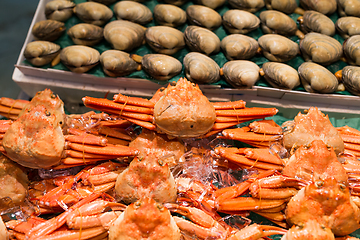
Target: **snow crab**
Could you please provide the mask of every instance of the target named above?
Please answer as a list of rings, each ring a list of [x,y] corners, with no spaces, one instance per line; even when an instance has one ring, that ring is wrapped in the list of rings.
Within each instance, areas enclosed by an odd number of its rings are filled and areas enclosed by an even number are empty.
[[[65,115],[63,104],[62,100],[49,89],[43,91],[38,92],[28,104],[24,106],[17,120],[13,122],[6,120],[2,121],[0,125],[5,133],[2,138],[2,152],[12,160],[23,166],[31,168],[49,168],[60,164],[77,165],[85,164],[88,162],[111,159],[124,156],[135,156],[138,152],[136,149],[118,144],[109,143],[107,138],[101,136],[101,130],[106,129],[107,125],[115,127],[119,126],[118,121],[108,121],[112,119],[107,114],[101,119],[96,117],[94,112],[94,118],[97,118],[98,123],[88,127],[96,126],[91,133],[78,128],[66,125],[70,118],[80,118],[78,117]],[[101,120],[106,120],[107,124],[102,124]],[[92,114],[88,114],[87,117],[92,118]],[[117,131],[113,129],[112,134]]]
[[[198,85],[192,83],[184,78],[180,78],[174,86],[170,84],[165,88],[160,88],[150,100],[134,97],[130,97],[119,94],[115,95],[113,101],[106,99],[100,99],[89,97],[83,97],[83,102],[87,107],[117,115],[127,120],[145,128],[167,134],[174,137],[187,138],[208,136],[218,132],[224,129],[252,119],[263,118],[275,115],[279,111],[275,108],[245,108],[245,101],[223,102],[217,102],[211,103],[203,94]]]

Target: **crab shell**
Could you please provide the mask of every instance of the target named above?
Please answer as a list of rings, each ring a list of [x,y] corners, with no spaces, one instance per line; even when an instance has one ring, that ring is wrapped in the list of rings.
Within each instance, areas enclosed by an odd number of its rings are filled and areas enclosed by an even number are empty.
[[[160,131],[173,136],[183,138],[187,138],[200,136],[208,132],[213,127],[216,117],[215,108],[203,94],[198,86],[188,81],[184,78],[180,78],[175,86],[168,86],[165,90],[160,98],[156,103],[154,107],[154,117],[156,125]]]

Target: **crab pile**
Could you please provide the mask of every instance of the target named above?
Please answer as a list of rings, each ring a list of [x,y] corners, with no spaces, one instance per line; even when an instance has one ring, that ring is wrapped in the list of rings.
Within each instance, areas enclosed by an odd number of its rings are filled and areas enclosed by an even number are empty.
[[[3,172],[4,185],[11,177],[16,183],[12,189],[0,192],[0,210],[7,229],[0,229],[9,239],[169,239],[259,239],[274,235],[281,235],[283,240],[345,238],[360,227],[360,169],[356,156],[349,151],[344,136],[355,136],[356,131],[347,127],[335,129],[325,115],[316,108],[310,108],[305,115],[300,113],[293,120],[280,126],[268,118],[278,113],[276,108],[246,108],[246,102],[210,103],[197,86],[181,78],[176,84],[160,90],[149,100],[117,94],[112,100],[83,97],[84,105],[99,111],[76,115],[65,115],[62,101],[48,89],[41,92],[20,110],[18,116],[0,122],[2,159],[19,173]],[[259,215],[273,223],[260,225],[252,222],[249,217],[253,214]],[[239,128],[240,122],[247,125]]]

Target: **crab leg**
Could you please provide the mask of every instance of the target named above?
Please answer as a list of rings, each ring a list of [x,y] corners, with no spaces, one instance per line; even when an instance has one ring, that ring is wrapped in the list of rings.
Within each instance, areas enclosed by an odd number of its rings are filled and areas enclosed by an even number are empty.
[[[126,128],[130,126],[132,124],[129,121],[125,120],[108,120],[106,121],[101,121],[99,125],[101,127],[119,128],[125,129]]]
[[[74,143],[68,142],[67,145],[70,148],[74,150],[81,151],[88,153],[113,156],[115,157],[118,156],[118,157],[125,156],[133,156],[138,154],[138,150],[134,148],[129,147],[120,145],[114,145],[108,144],[107,146],[103,147],[93,146],[89,146],[81,144]]]
[[[112,128],[104,126],[103,126],[98,129],[98,131],[99,133],[104,135],[112,137],[126,140],[131,141],[132,139],[129,135],[121,131],[121,129]]]
[[[120,94],[115,94],[113,100],[114,98],[114,102],[121,103],[125,103],[127,104],[139,106],[149,108],[154,108],[154,106],[155,104],[151,101],[150,100],[137,97],[130,97]]]
[[[66,141],[77,143],[87,144],[101,146],[106,146],[107,144],[107,139],[103,137],[94,135],[93,134],[83,133],[85,134],[77,135],[64,135]]]
[[[255,121],[249,124],[249,126],[252,130],[253,132],[258,133],[263,133],[277,135],[282,134],[282,128],[278,125],[272,120],[263,120],[261,121]]]
[[[98,159],[102,160],[109,159],[109,155],[106,155],[94,154],[78,151],[73,150],[69,149],[70,150],[65,150],[65,153],[66,157],[76,158],[84,160]]]
[[[216,110],[232,109],[236,109],[240,108],[241,109],[245,108],[246,102],[242,100],[237,100],[239,101],[225,102],[212,102],[213,105]]]
[[[238,231],[234,234],[227,238],[227,240],[247,240],[260,239],[269,236],[277,234],[283,235],[288,231],[285,229],[273,226],[261,225],[256,224],[252,224]]]
[[[74,240],[91,239],[108,231],[105,228],[101,227],[93,227],[95,228],[90,228],[78,230],[69,230],[57,231],[52,234],[49,235],[36,237],[36,240]],[[30,240],[32,239],[34,238],[30,238]]]
[[[258,199],[250,197],[236,197],[238,198],[230,199],[218,203],[218,211],[222,212],[223,211],[231,212],[232,211],[249,211],[267,209],[280,206],[288,200],[286,199],[270,199],[272,200],[266,199]]]
[[[272,116],[278,113],[278,109],[274,108],[243,108],[245,109],[227,110],[216,110],[216,115],[219,116],[232,116],[247,117],[251,116],[255,118],[262,118],[265,116]]]
[[[268,142],[272,141],[276,141],[280,139],[280,136],[276,135],[260,134],[252,132],[245,132],[240,128],[236,128],[234,129],[227,129],[222,131],[223,136],[219,136],[219,138],[231,139],[241,141],[256,141],[260,142],[264,141]]]
[[[246,148],[244,151],[245,156],[252,159],[264,162],[266,162],[280,165],[284,165],[284,163],[281,159],[281,158],[276,155],[276,156],[271,153],[269,148]]]

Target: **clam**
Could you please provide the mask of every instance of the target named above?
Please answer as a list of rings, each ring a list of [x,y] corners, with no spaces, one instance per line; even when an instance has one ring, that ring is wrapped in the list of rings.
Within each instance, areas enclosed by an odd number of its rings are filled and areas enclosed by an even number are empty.
[[[304,33],[315,32],[323,34],[330,36],[333,36],[335,33],[335,25],[333,21],[330,18],[323,14],[319,12],[311,10],[309,10],[304,12],[303,16],[299,16],[298,20],[300,28]]]
[[[258,41],[259,45],[265,57],[271,61],[280,62],[284,62],[290,60],[296,56],[299,52],[299,48],[298,44],[283,36],[275,34],[267,34],[262,36],[258,39]]]
[[[338,0],[338,11],[340,16],[342,17],[347,16],[351,16],[360,17],[360,0]]]
[[[210,29],[214,29],[218,28],[221,24],[222,23],[222,19],[219,13],[211,8],[205,6],[199,5],[191,5],[186,8],[186,13],[188,22],[191,24]]]
[[[95,49],[87,46],[77,45],[72,45],[74,46],[69,46],[64,48],[61,52],[60,55],[60,59],[63,64],[69,69],[73,72],[78,73],[83,73],[88,71],[94,67],[99,63],[100,57],[100,53]]]
[[[343,44],[344,54],[346,57],[347,62],[352,65],[356,65],[360,66],[360,35],[354,35],[347,39]]]
[[[341,36],[344,38],[348,38],[351,36],[360,34],[360,18],[356,17],[350,17],[352,16],[348,17],[342,17],[337,20],[335,24],[336,28]]]
[[[64,23],[59,21],[48,19],[50,20],[43,20],[35,23],[32,29],[32,33],[36,39],[41,40],[50,41],[54,41],[57,39],[65,32],[66,28]]]
[[[134,22],[139,24],[144,25],[152,21],[153,17],[151,10],[146,6],[140,3],[133,1],[127,1],[123,0],[125,1],[120,1],[115,4],[113,8],[115,14],[117,19],[122,20],[126,20]]]
[[[302,39],[305,35],[300,31],[299,31],[295,22],[287,15],[279,11],[273,10],[267,10],[260,13],[259,17],[261,21],[261,27],[264,33],[267,34],[278,34],[287,36],[291,36],[296,35],[300,38]]]
[[[27,44],[24,51],[24,56],[29,62],[35,66],[42,66],[47,64],[51,62],[60,52],[60,45],[47,41],[34,41]]]
[[[84,2],[76,5],[74,9],[74,12],[77,16],[79,18],[86,23],[88,23],[100,26],[104,25],[106,23],[112,18],[113,14],[112,10],[110,8],[103,4],[95,2]]]
[[[116,20],[107,24],[104,28],[104,38],[112,45],[114,49],[125,51],[130,51],[142,45],[145,35],[145,29],[139,24],[124,20]]]
[[[156,22],[160,25],[163,25],[171,27],[177,27],[185,23],[186,21],[186,13],[184,10],[177,6],[169,4],[158,4],[154,7],[153,12],[154,18]]]
[[[147,43],[154,51],[158,53],[170,55],[174,54],[181,49],[185,47],[184,33],[179,30],[171,27],[165,26],[153,26],[148,28],[145,32],[145,39]]]
[[[132,59],[128,53],[118,50],[108,50],[103,52],[100,56],[100,62],[102,66],[104,72],[108,75],[114,77],[126,76],[137,70],[139,70],[139,64]]]
[[[318,64],[310,62],[304,62],[299,66],[298,71],[302,84],[307,92],[314,93],[332,93],[338,90],[342,90],[339,87],[338,80],[333,73],[324,67]]]
[[[265,80],[273,87],[283,89],[287,89],[291,90],[300,85],[300,80],[299,75],[296,69],[295,69],[290,66],[283,63],[273,62],[265,62],[260,70],[260,75],[264,76]]]
[[[207,55],[214,54],[218,53],[220,50],[220,40],[218,36],[214,33],[208,29],[197,26],[188,26],[185,30],[184,32],[185,42],[188,47],[189,47],[191,51],[195,51],[203,53]]]
[[[272,10],[276,10],[289,14],[293,13],[298,7],[296,0],[265,0],[265,5],[267,9]]]
[[[67,32],[68,36],[71,38],[74,43],[80,45],[93,46],[100,42],[103,38],[103,28],[96,25],[85,23],[80,23],[71,27]]]
[[[109,5],[113,3],[117,2],[117,0],[87,0],[93,2],[97,2],[105,5]]]
[[[229,10],[224,13],[223,18],[223,25],[227,31],[231,33],[232,34],[245,34],[258,28],[260,24],[260,19],[255,15],[249,12],[241,10],[233,9],[234,10]]]
[[[264,0],[228,0],[228,2],[232,8],[248,11],[253,13],[256,12],[266,5],[265,4]]]
[[[309,10],[313,10],[322,13],[326,15],[329,15],[335,12],[337,8],[337,4],[336,0],[300,0],[300,4],[304,9]]]
[[[221,48],[224,54],[228,60],[243,60],[252,58],[257,52],[259,47],[258,42],[254,39],[245,35],[239,34],[232,34],[227,36],[221,40]]]
[[[355,95],[360,96],[360,67],[356,66],[345,66],[343,69],[336,73],[335,74],[338,78],[344,85],[346,90]]]
[[[182,69],[182,65],[180,61],[175,58],[174,57],[162,54],[147,54],[142,57],[134,54],[133,53],[132,57],[136,62],[140,63],[143,70],[153,78],[161,81],[165,81],[170,79],[180,73]]]
[[[190,52],[184,57],[183,62],[184,65],[186,78],[191,81],[197,83],[208,83],[206,84],[214,83],[220,80],[220,68],[216,62],[212,59],[206,55],[196,52]]]
[[[323,34],[317,33],[312,32],[305,35],[305,38],[300,41],[300,47],[303,57],[305,61],[312,61],[318,63],[322,65],[328,65],[339,60],[343,53],[342,49],[342,45],[335,39],[329,36]]]
[[[213,9],[215,9],[222,6],[227,1],[225,0],[196,0],[195,3],[198,4],[203,5],[209,7]]]
[[[256,82],[260,79],[259,71],[260,69],[258,65],[253,62],[245,60],[236,60],[232,61],[229,61],[224,64],[220,71],[221,75],[223,75],[226,81],[227,82],[235,88],[250,88],[254,86]]]
[[[75,7],[75,3],[70,1],[57,0],[53,0],[45,4],[45,15],[47,19],[57,20],[58,21],[64,22],[70,18],[72,16],[73,12],[73,8]]]
[[[165,3],[170,4],[177,6],[181,6],[187,2],[189,1],[187,0],[164,0]]]

